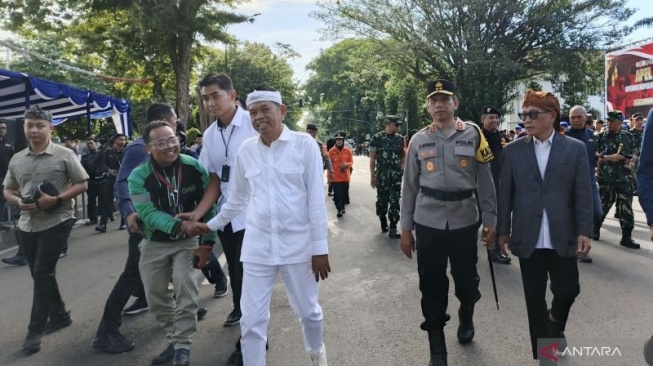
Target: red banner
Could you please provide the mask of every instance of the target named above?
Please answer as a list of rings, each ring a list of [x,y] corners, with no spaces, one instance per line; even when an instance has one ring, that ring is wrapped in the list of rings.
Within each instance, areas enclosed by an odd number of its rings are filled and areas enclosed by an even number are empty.
[[[620,110],[629,118],[633,113],[640,112],[645,116],[653,106],[653,43],[650,43],[631,48],[606,54],[606,78],[607,110]]]

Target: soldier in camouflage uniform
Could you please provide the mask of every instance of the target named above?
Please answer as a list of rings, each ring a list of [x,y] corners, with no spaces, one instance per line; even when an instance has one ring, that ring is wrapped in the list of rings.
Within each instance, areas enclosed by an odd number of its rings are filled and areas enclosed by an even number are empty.
[[[633,158],[631,162],[631,167],[633,171],[634,181],[634,195],[636,195],[637,189],[637,179],[636,179],[639,160],[641,150],[641,146],[643,137],[643,113],[634,113],[631,118],[633,122],[634,126],[629,132],[633,135],[635,148],[637,151]]]
[[[634,220],[632,204],[634,185],[634,178],[629,165],[630,161],[637,152],[632,134],[621,129],[621,122],[624,114],[617,110],[608,112],[608,128],[597,137],[597,150],[600,154],[599,161],[598,181],[603,211],[603,216],[595,223],[593,231],[593,239],[598,240],[600,236],[600,228],[611,206],[617,201],[622,237],[620,245],[633,249],[639,249],[640,245],[633,241],[631,234],[634,227]]]
[[[390,114],[386,119],[386,129],[372,136],[369,143],[369,149],[371,180],[371,186],[377,189],[376,213],[380,219],[382,232],[388,232],[388,215],[390,220],[389,237],[394,238],[401,238],[396,226],[400,217],[400,196],[405,156],[405,139],[397,132],[402,123],[400,117]]]

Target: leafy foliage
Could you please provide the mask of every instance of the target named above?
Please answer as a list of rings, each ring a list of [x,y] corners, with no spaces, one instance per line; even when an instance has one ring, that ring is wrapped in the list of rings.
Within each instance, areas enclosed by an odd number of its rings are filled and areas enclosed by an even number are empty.
[[[502,106],[514,98],[517,83],[539,77],[564,73],[571,63],[567,62],[569,53],[581,53],[602,48],[618,42],[631,30],[627,26],[616,25],[613,19],[628,19],[634,11],[627,7],[625,0],[559,0],[543,1],[535,0],[507,1],[493,0],[416,0],[405,2],[390,0],[339,0],[341,1],[318,1],[319,10],[313,15],[326,23],[325,35],[336,37],[346,34],[378,41],[394,41],[401,52],[390,53],[388,57],[397,60],[396,64],[422,84],[439,77],[451,79],[458,85],[457,95],[461,101],[459,115],[464,119],[479,120],[481,107],[487,104]]]

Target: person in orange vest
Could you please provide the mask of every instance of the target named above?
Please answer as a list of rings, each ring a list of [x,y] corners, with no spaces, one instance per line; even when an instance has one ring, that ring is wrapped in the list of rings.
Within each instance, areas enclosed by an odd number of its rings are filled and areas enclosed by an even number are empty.
[[[337,211],[337,217],[342,217],[345,212],[345,205],[347,197],[349,197],[349,185],[353,163],[353,154],[351,149],[345,146],[345,132],[339,132],[335,137],[336,145],[329,150],[329,156],[333,167],[333,171],[329,173],[329,182],[332,184],[334,193],[334,199]]]

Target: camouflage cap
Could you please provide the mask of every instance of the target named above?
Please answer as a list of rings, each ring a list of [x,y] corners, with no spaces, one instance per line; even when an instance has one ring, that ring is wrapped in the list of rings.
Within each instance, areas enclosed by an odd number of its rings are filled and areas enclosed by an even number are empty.
[[[607,120],[610,121],[617,121],[621,122],[623,119],[623,114],[621,111],[617,110],[612,110],[607,113]]]
[[[400,117],[396,115],[387,115],[386,117],[386,121],[394,123],[397,127],[398,126],[402,125],[402,121]]]

